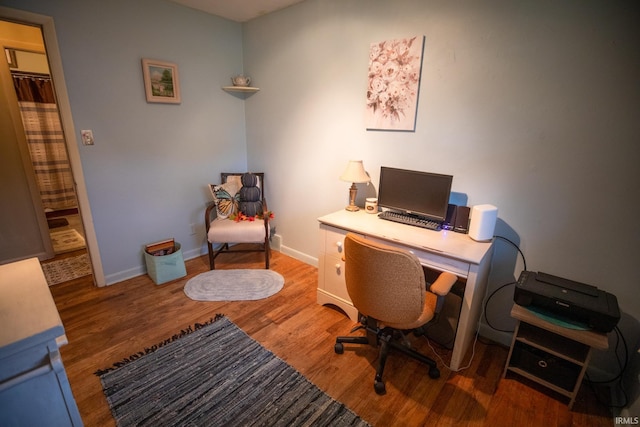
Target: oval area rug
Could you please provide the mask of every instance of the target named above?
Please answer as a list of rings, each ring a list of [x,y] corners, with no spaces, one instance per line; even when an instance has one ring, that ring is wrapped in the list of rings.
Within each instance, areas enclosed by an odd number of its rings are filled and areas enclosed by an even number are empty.
[[[187,281],[184,288],[185,294],[190,298],[197,301],[232,301],[264,299],[275,294],[281,290],[284,284],[284,278],[279,273],[269,270],[238,269],[234,270],[212,270],[195,276]]]

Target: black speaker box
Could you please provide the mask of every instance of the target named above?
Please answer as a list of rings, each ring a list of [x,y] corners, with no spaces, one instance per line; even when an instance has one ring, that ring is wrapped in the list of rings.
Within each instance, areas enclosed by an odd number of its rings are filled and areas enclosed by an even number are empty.
[[[456,216],[457,206],[452,204],[448,204],[448,206],[445,220],[442,225],[442,229],[447,230],[453,230],[455,226],[455,222]]]
[[[469,221],[470,208],[466,206],[457,206],[455,210],[455,221],[453,231],[461,233],[468,233]]]

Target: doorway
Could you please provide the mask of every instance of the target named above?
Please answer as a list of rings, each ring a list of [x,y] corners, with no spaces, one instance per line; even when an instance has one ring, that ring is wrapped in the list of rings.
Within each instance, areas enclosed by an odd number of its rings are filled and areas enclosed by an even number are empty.
[[[55,88],[56,107],[59,109],[57,117],[61,126],[62,146],[66,159],[60,163],[62,169],[68,169],[72,187],[67,186],[67,192],[59,198],[71,200],[71,206],[44,207],[48,203],[42,203],[41,207],[46,209],[46,225],[51,225],[50,232],[72,230],[81,237],[82,247],[62,250],[55,257],[68,258],[76,249],[85,251],[93,271],[94,283],[99,286],[106,285],[95,234],[79,154],[79,150],[71,117],[71,112],[62,70],[62,63],[58,47],[52,18],[23,11],[0,7],[0,24],[10,23],[24,28],[37,29],[43,42],[42,49],[35,49],[28,42],[11,43],[13,51],[2,50],[9,63],[16,58],[19,65],[21,55],[27,64],[34,57],[28,58],[24,54],[40,53],[49,67],[48,73],[33,72],[31,76],[21,76],[42,82],[40,74],[47,74],[51,85]],[[21,70],[26,73],[31,70]]]
[[[65,136],[62,127],[48,64],[44,42],[40,29],[36,27],[2,21],[0,25],[0,35],[4,42],[4,49],[16,94],[19,109],[35,179],[46,218],[53,249],[55,256],[65,253],[86,248],[82,221],[79,214],[70,161],[67,153]],[[33,51],[14,47],[28,40],[43,51]]]

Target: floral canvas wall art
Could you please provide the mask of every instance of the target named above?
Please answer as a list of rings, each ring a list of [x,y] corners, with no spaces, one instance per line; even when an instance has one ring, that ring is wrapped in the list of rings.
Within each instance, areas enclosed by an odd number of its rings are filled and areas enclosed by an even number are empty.
[[[370,130],[384,130],[415,131],[416,117],[419,87],[421,72],[424,37],[415,36],[411,38],[391,40],[370,44],[366,115],[366,127]]]

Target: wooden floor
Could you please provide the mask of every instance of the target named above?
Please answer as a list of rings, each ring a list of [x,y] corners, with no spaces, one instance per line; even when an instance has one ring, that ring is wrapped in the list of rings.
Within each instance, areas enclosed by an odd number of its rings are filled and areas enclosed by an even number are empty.
[[[156,286],[146,275],[104,288],[93,287],[90,276],[51,287],[69,342],[61,351],[73,392],[86,426],[115,426],[99,380],[94,372],[154,344],[195,323],[207,321],[217,313],[224,314],[255,339],[298,370],[332,397],[344,403],[372,425],[384,426],[612,426],[613,420],[607,409],[597,402],[592,391],[584,385],[572,412],[568,410],[564,401],[543,390],[510,377],[500,380],[508,349],[478,341],[471,367],[455,374],[441,366],[441,379],[431,380],[426,367],[395,353],[389,357],[385,373],[387,394],[379,397],[373,390],[373,380],[377,353],[373,347],[347,347],[343,355],[334,354],[333,347],[335,336],[348,334],[354,324],[341,311],[316,304],[317,269],[274,251],[271,268],[286,278],[283,291],[265,300],[241,302],[198,302],[187,299],[182,290],[187,279],[208,269],[206,257],[187,261],[187,278]],[[217,268],[261,268],[263,262],[259,254],[221,255]],[[433,355],[424,338],[411,337],[414,347],[428,355]],[[434,347],[448,361],[448,351]]]

